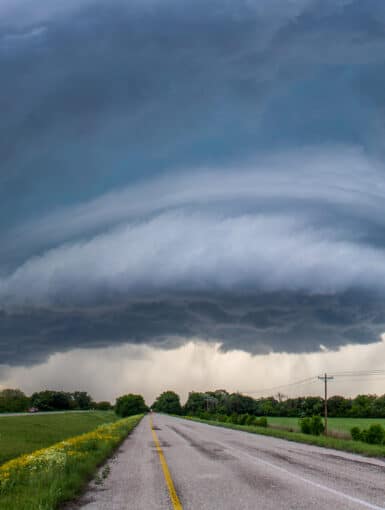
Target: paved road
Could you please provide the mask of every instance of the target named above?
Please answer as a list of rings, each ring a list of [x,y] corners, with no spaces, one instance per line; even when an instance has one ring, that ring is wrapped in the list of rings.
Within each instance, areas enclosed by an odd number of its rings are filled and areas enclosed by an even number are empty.
[[[184,510],[296,510],[327,509],[340,510],[385,509],[385,462],[330,450],[198,423],[161,415],[153,415],[154,428],[169,469],[175,489]],[[111,472],[102,485],[92,484],[76,508],[87,510],[171,510],[179,507],[172,505],[148,415],[122,446],[114,459],[110,463]]]

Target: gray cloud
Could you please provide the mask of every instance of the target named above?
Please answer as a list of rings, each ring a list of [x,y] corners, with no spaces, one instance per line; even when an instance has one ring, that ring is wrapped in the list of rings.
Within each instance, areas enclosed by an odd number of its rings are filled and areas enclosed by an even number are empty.
[[[20,252],[23,242],[30,246],[31,242],[49,243],[38,255],[29,258],[0,278],[0,302],[4,305],[44,305],[59,302],[88,302],[96,294],[110,293],[131,296],[150,292],[197,291],[257,289],[272,291],[280,290],[337,293],[357,287],[384,291],[385,273],[383,206],[382,165],[372,162],[355,151],[326,151],[320,153],[316,151],[282,155],[248,170],[196,173],[177,178],[171,177],[108,195],[88,204],[61,212],[40,222],[26,224],[18,235],[10,235],[7,250]],[[373,191],[375,181],[379,186]]]
[[[374,342],[384,330],[382,300],[385,288],[384,159],[382,110],[385,103],[383,87],[385,3],[376,0],[233,2],[122,1],[40,2],[17,0],[0,5],[0,168],[0,354],[7,364],[36,363],[52,352],[130,342],[171,346],[195,337],[222,343],[223,350],[239,348],[254,353],[274,351],[298,352],[318,350],[321,343],[333,349],[350,342]]]
[[[57,2],[4,2],[0,37],[2,77],[0,87],[0,158],[2,166],[1,209],[7,213],[7,222],[18,222],[23,214],[47,213],[55,203],[78,202],[101,193],[104,189],[130,184],[132,180],[173,168],[247,157],[257,149],[269,151],[277,146],[325,142],[357,143],[373,147],[373,140],[381,140],[376,105],[382,92],[374,88],[383,60],[383,34],[380,29],[384,14],[382,2],[302,2],[196,2],[186,5],[179,2],[115,2],[90,1],[65,4]],[[35,13],[25,33],[46,30],[33,42],[19,40],[13,51],[9,40],[25,37],[11,25],[19,17],[8,12],[29,12],[28,8]],[[13,207],[12,195],[19,194],[20,210]]]
[[[316,229],[322,227],[321,237],[328,238],[327,230],[332,238],[371,245],[378,243],[383,235],[384,166],[381,162],[365,156],[363,152],[356,149],[343,147],[323,147],[279,153],[273,157],[262,157],[243,166],[231,166],[214,169],[193,168],[181,174],[171,174],[106,194],[85,203],[56,211],[38,220],[30,221],[4,232],[4,242],[0,249],[1,258],[16,267],[32,254],[39,254],[62,243],[76,239],[88,239],[117,225],[136,224],[171,211],[218,211],[221,218],[255,214],[287,216]]]
[[[198,213],[189,214],[184,212],[163,215],[145,222],[124,227],[90,240],[60,247],[28,261],[9,276],[0,280],[0,299],[3,304],[41,304],[71,300],[78,301],[87,300],[96,293],[115,292],[132,295],[144,292],[193,289],[204,290],[219,289],[224,291],[253,288],[269,290],[302,290],[310,292],[340,292],[355,286],[383,289],[385,278],[385,257],[382,249],[339,239],[331,231],[314,230],[310,224],[283,216],[245,215],[224,218]]]
[[[318,351],[322,345],[333,350],[344,344],[376,342],[384,330],[383,309],[385,262],[383,241],[381,165],[356,151],[338,149],[320,152],[313,150],[270,158],[257,169],[215,172],[209,171],[159,180],[111,194],[73,209],[63,210],[48,219],[27,224],[19,238],[30,246],[28,239],[43,240],[54,247],[28,259],[0,278],[0,303],[3,309],[0,327],[2,358],[8,364],[36,363],[51,353],[82,347],[92,348],[125,343],[144,343],[169,348],[195,338],[221,342],[223,350],[240,349],[253,353]],[[371,187],[374,181],[380,183],[375,192]],[[291,179],[285,176],[290,167]]]
[[[242,350],[256,354],[265,354],[271,352],[312,352],[327,348],[332,350],[347,344],[377,342],[385,327],[385,313],[383,297],[355,291],[334,296],[328,295],[309,295],[298,293],[267,293],[255,294],[213,293],[150,297],[124,302],[114,299],[107,303],[104,295],[103,303],[92,307],[26,308],[2,312],[0,323],[0,352],[2,363],[10,365],[28,365],[40,362],[52,353],[68,351],[77,348],[93,348],[124,344],[146,344],[168,349],[182,344],[192,338],[221,343],[223,350]]]

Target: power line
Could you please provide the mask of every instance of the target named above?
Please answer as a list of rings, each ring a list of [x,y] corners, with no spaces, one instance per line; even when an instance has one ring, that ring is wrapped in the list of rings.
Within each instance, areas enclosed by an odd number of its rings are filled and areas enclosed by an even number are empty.
[[[383,380],[385,375],[385,369],[370,369],[368,370],[350,370],[334,372],[329,372],[331,376],[338,380],[341,378],[346,380],[353,379],[357,381],[369,381],[371,380],[376,381]],[[264,394],[286,389],[305,384],[313,384],[318,381],[318,375],[289,383],[274,386],[258,390],[244,391],[244,393],[251,394]]]
[[[338,381],[342,383],[345,382],[347,382],[353,380],[356,382],[367,381],[378,381],[385,380],[385,376],[376,376],[375,378],[366,376],[361,376],[358,378],[352,378],[348,377],[343,380],[344,381]],[[338,377],[337,380],[339,379]]]
[[[290,383],[274,386],[275,387],[265,388],[260,390],[246,391],[245,393],[255,394],[260,393],[265,393],[277,390],[295,386],[300,385],[311,382],[316,382],[317,378],[318,377],[314,376],[308,378]]]
[[[356,375],[377,374],[385,374],[385,369],[367,369],[365,370],[352,370],[336,372],[330,371],[330,373],[334,373],[332,374],[336,376],[351,375]]]

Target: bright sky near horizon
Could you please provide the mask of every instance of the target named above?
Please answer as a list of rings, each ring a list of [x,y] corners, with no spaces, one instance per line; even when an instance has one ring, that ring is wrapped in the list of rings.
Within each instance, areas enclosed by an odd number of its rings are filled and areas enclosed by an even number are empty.
[[[0,387],[12,385],[32,391],[41,387],[87,389],[98,398],[112,398],[123,391],[143,391],[149,399],[168,387],[185,394],[188,389],[225,388],[244,391],[273,386],[330,369],[385,369],[384,342],[385,310],[385,3],[381,0],[145,0],[39,0],[0,0]],[[371,391],[383,393],[384,381],[372,379],[337,388],[348,394]]]

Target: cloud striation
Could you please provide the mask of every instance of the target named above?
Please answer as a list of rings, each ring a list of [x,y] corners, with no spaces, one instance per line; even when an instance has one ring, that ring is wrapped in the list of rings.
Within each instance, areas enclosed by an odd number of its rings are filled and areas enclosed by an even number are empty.
[[[384,5],[378,1],[237,2],[137,2],[88,0],[63,4],[20,0],[0,6],[0,65],[4,71],[0,86],[0,211],[0,355],[3,364],[36,363],[53,352],[134,342],[170,348],[194,338],[221,343],[224,350],[241,349],[254,353],[318,351],[322,345],[334,350],[345,344],[375,342],[384,331],[385,259],[385,174],[382,117],[385,95],[379,84],[385,72],[383,17]]]

